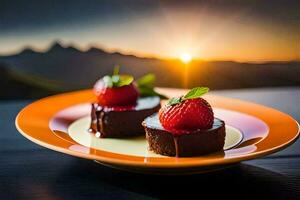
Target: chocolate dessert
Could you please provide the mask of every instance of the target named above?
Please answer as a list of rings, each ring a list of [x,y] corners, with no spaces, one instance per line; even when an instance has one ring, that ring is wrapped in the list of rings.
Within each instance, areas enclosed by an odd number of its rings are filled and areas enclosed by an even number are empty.
[[[212,128],[203,130],[197,130],[190,132],[186,134],[181,134],[175,135],[169,131],[163,128],[158,118],[158,113],[145,119],[142,124],[144,126],[146,133],[146,137],[148,141],[149,145],[149,150],[161,155],[183,157],[196,156],[214,152],[223,150],[223,148],[225,141],[225,124],[222,120],[215,118],[213,124]]]
[[[160,97],[145,97],[137,99],[137,105],[130,107],[117,107],[113,108],[109,107],[103,107],[96,103],[92,104],[91,121],[90,131],[96,134],[97,137],[105,138],[108,137],[114,138],[123,137],[135,136],[144,134],[144,130],[141,124],[144,119],[152,114],[157,112],[160,108]]]
[[[159,110],[159,113],[145,119],[142,124],[144,127],[146,133],[146,137],[149,145],[149,149],[158,154],[181,157],[196,156],[223,150],[223,148],[225,141],[225,124],[222,120],[215,118],[211,105],[204,99],[201,96],[208,92],[210,88],[204,87],[196,87],[189,91],[186,95],[170,99],[166,105]]]
[[[110,137],[115,138],[119,138],[131,136],[144,135],[144,131],[141,124],[144,119],[156,112],[160,109],[160,98],[164,98],[164,95],[157,93],[154,88],[155,75],[151,74],[146,74],[135,82],[133,76],[126,74],[119,74],[119,67],[116,65],[112,75],[106,75],[97,81],[94,86],[94,93],[97,98],[97,102],[91,105],[91,122],[89,132],[94,133],[96,137],[103,138]]]

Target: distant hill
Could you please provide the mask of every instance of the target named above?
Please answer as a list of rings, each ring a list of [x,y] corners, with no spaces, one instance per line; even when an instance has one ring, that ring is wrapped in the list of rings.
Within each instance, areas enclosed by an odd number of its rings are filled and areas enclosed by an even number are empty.
[[[157,78],[157,85],[167,87],[183,87],[183,70],[185,65],[177,60],[163,60],[151,58],[142,58],[130,55],[124,55],[120,53],[110,53],[96,48],[92,48],[84,52],[72,47],[64,47],[59,43],[55,42],[47,52],[36,52],[29,48],[25,49],[21,52],[15,55],[7,56],[0,56],[0,81],[6,83],[0,85],[1,92],[4,91],[0,98],[21,98],[38,97],[54,93],[91,87],[97,79],[106,74],[110,74],[115,65],[121,65],[121,73],[128,73],[138,77],[150,72],[156,74]],[[189,87],[204,85],[208,86],[212,89],[222,89],[241,88],[258,87],[289,86],[300,85],[300,62],[273,62],[260,64],[250,63],[242,63],[227,61],[220,61],[208,62],[196,60],[188,64],[189,72]]]

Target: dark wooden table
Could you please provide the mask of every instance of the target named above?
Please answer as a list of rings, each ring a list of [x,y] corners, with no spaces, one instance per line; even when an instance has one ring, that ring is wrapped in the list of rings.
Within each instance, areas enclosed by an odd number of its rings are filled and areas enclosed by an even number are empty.
[[[264,197],[268,199],[300,199],[300,140],[285,150],[261,159],[244,162],[228,169],[207,174],[183,176],[162,176],[134,174],[111,169],[100,165],[92,161],[77,158],[50,150],[39,146],[22,137],[15,128],[14,119],[19,110],[31,101],[0,101],[0,199],[167,199],[176,197],[185,199],[196,195],[197,199],[208,199],[203,196],[208,194],[211,198],[219,195],[235,199],[243,197],[260,199]],[[277,88],[274,89],[232,90],[213,92],[216,94],[248,100],[276,108],[290,114],[300,122],[300,88]]]

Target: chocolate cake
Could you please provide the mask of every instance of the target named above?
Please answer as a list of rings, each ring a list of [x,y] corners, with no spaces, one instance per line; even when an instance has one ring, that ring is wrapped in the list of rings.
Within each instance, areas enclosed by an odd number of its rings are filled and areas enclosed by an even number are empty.
[[[160,108],[160,97],[146,97],[144,98],[139,98],[136,105],[129,107],[103,107],[96,103],[92,104],[90,132],[94,132],[97,137],[105,138],[109,137],[112,138],[116,138],[132,136],[142,135],[144,134],[144,130],[141,124],[144,119],[149,116],[157,112]]]
[[[144,126],[146,133],[146,137],[148,141],[150,150],[158,154],[169,156],[185,157],[194,156],[210,153],[218,151],[222,151],[225,141],[225,124],[222,120],[215,118],[213,124],[212,128],[204,130],[199,129],[194,131],[183,134],[174,134],[163,128],[158,118],[158,114],[154,114],[143,121],[142,125]]]

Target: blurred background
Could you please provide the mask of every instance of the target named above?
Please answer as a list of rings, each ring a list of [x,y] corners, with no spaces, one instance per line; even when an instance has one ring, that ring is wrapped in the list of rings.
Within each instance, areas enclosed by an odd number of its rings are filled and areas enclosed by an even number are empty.
[[[266,0],[262,1],[250,0],[208,0],[204,1],[138,0],[62,0],[58,1],[48,0],[39,1],[35,0],[0,0],[0,99],[20,99],[37,98],[61,92],[87,88],[91,88],[96,80],[102,76],[111,73],[115,65],[120,65],[122,73],[132,74],[137,78],[149,72],[156,74],[157,80],[157,86],[168,87],[182,87],[207,86],[214,90],[241,88],[274,87],[279,86],[300,86],[300,0]]]

